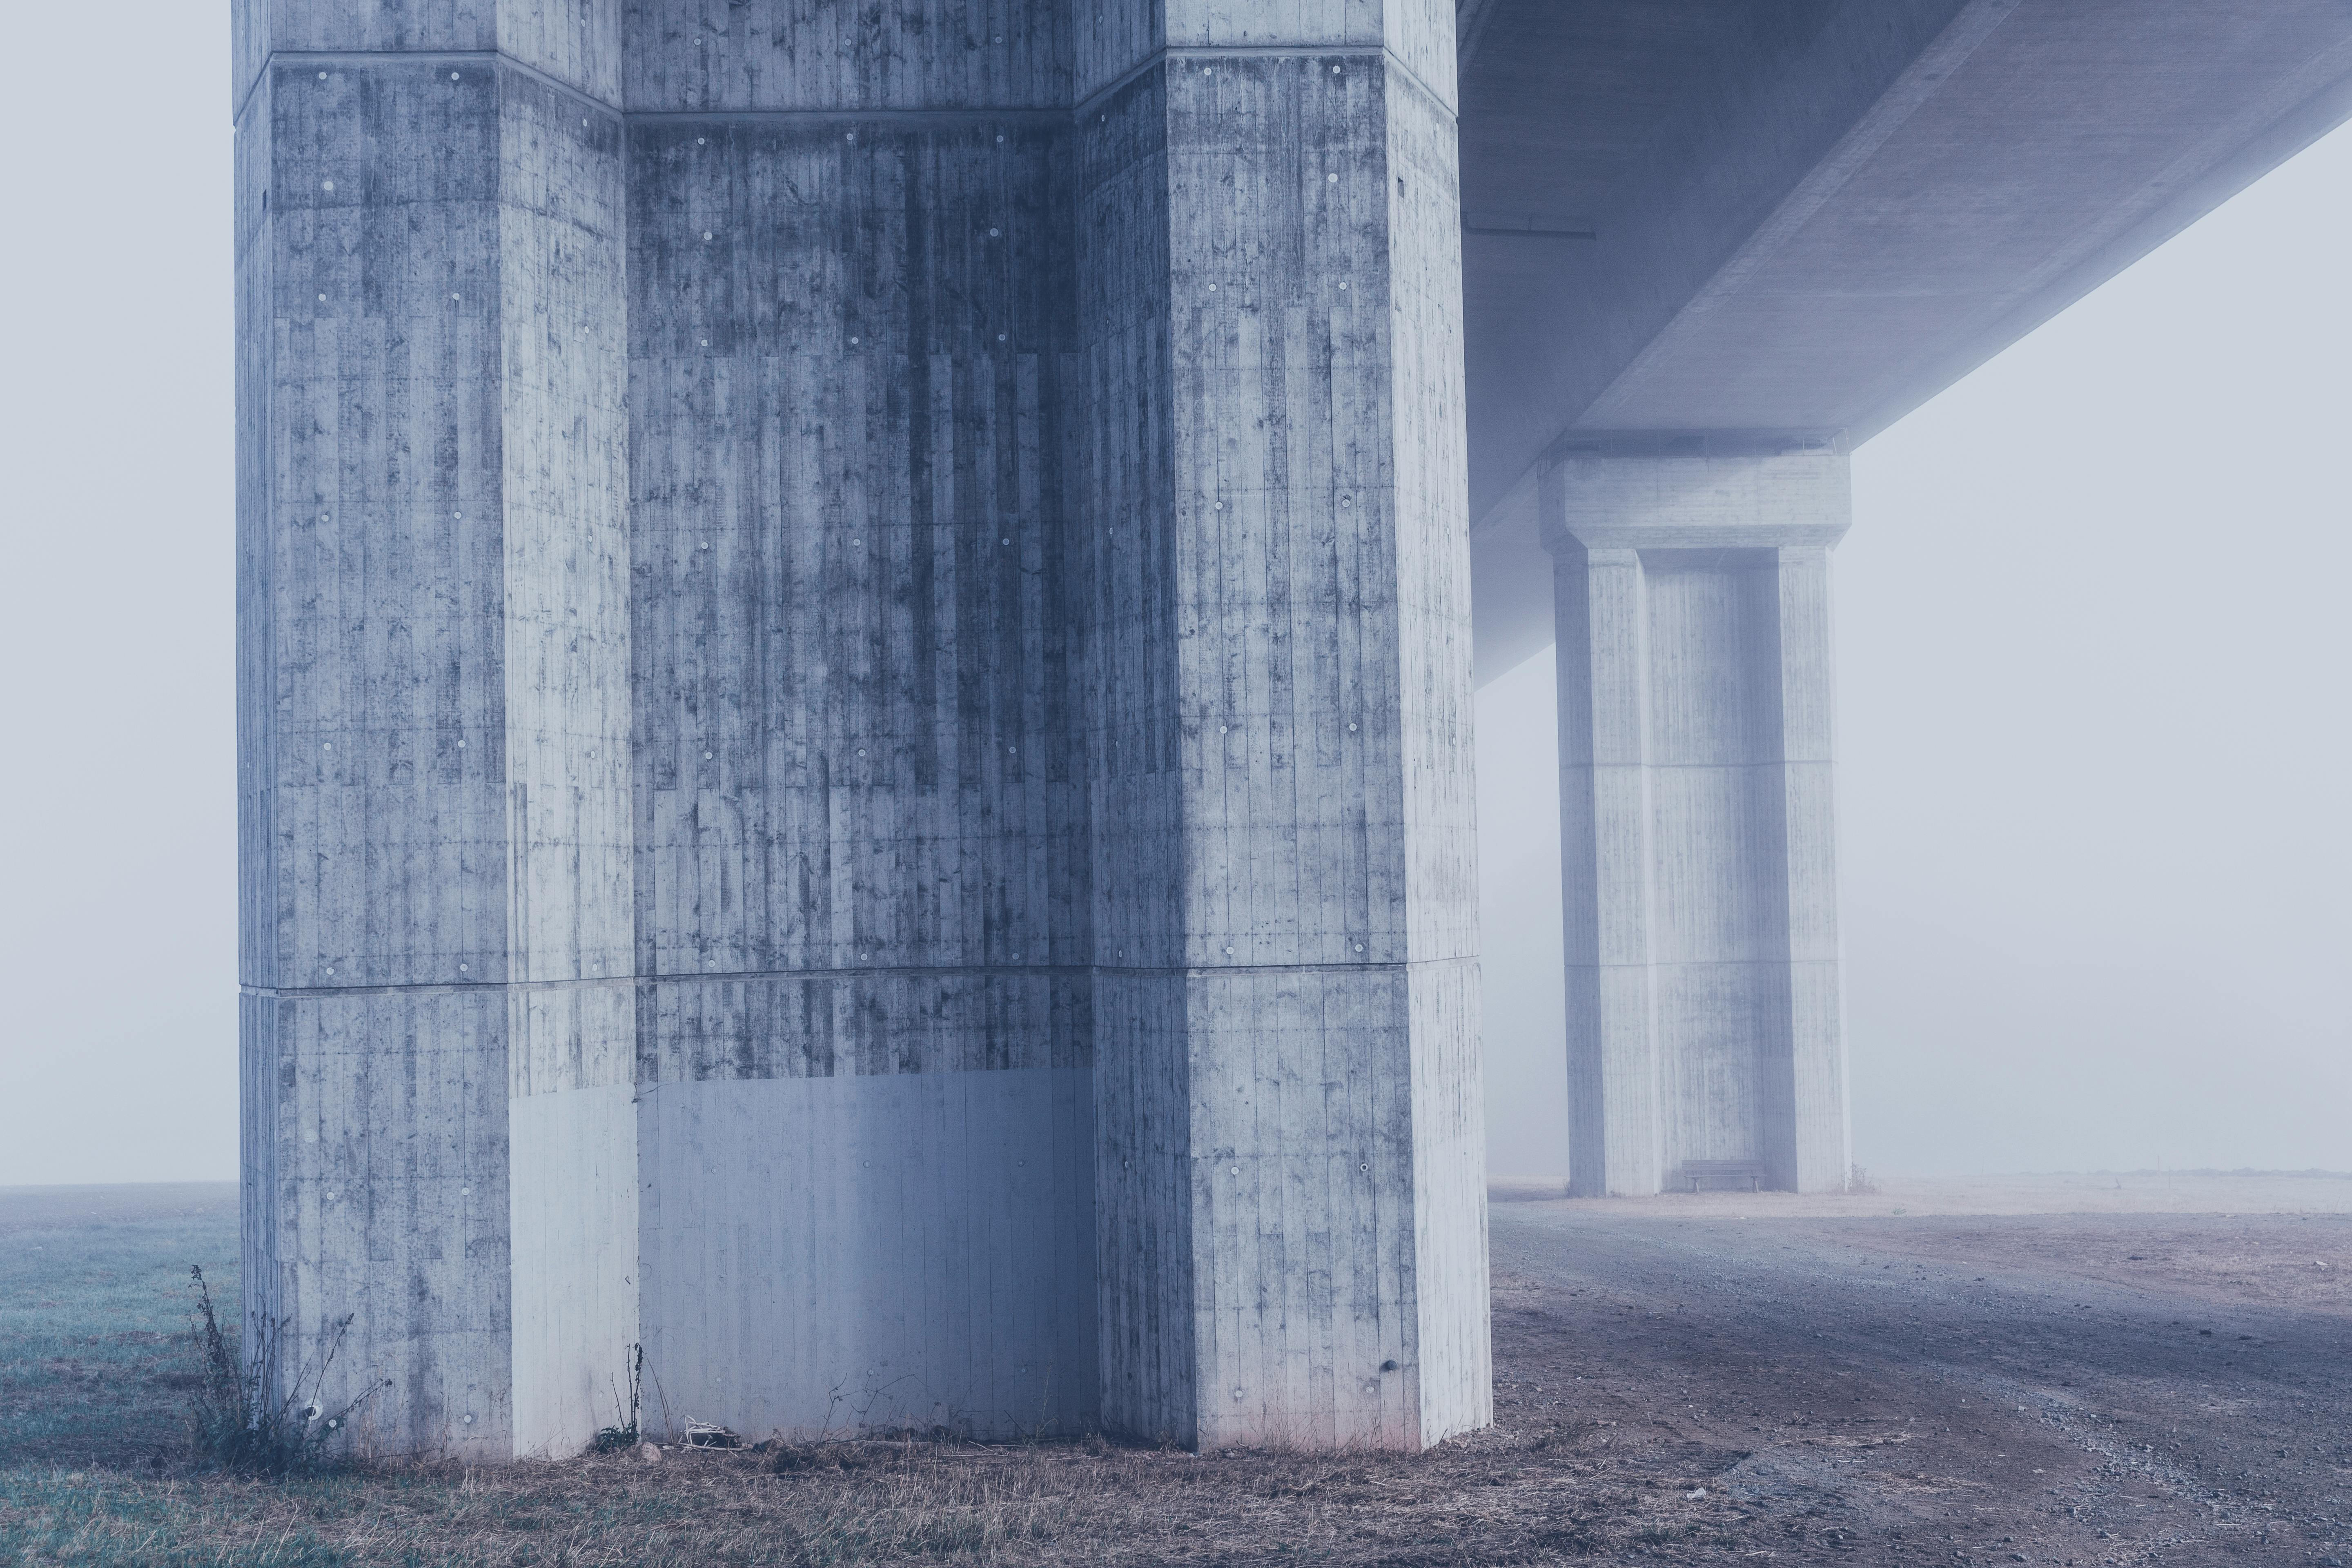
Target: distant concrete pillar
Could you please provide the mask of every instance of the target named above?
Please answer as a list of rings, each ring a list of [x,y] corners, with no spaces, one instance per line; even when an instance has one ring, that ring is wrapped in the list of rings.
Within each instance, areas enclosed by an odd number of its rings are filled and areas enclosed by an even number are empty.
[[[627,614],[622,292],[622,128],[615,113],[617,5],[408,7],[314,0],[246,0],[235,7],[238,342],[239,733],[245,1280],[248,1321],[285,1322],[281,1380],[320,1364],[349,1316],[324,1393],[331,1407],[371,1389],[358,1431],[376,1449],[491,1458],[578,1444],[604,1418],[635,1331]]]
[[[1539,504],[1545,542],[1555,556],[1572,1192],[1592,1195],[1744,1184],[1805,1192],[1841,1190],[1850,1162],[1840,990],[1833,832],[1829,552],[1849,524],[1848,458],[1834,451],[1744,456],[1659,456],[1633,449],[1559,457],[1542,475]]]
[[[1134,0],[1077,12],[1079,326],[1086,363],[1081,503],[1092,585],[1085,672],[1093,749],[1096,1178],[1105,1424],[1209,1447],[1273,1442],[1415,1448],[1490,1419],[1476,978],[1458,220],[1449,8],[1356,7],[1332,31],[1276,9]]]

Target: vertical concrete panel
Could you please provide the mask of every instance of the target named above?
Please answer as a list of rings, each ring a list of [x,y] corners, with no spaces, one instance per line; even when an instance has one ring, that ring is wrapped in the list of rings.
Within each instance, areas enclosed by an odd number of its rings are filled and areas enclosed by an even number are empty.
[[[1799,1191],[1840,1191],[1851,1169],[1851,1133],[1842,1002],[1842,953],[1838,923],[1833,789],[1833,658],[1828,549],[1809,547],[1778,550],[1775,575],[1781,681],[1782,805],[1785,816],[1791,1058],[1790,1108],[1793,1184]]]
[[[326,1404],[372,1389],[353,1432],[362,1447],[492,1458],[586,1438],[581,1416],[539,1417],[540,1392],[633,1337],[632,1258],[605,1268],[572,1205],[634,1196],[627,1144],[529,1110],[509,1125],[509,1094],[627,1081],[634,1014],[624,994],[562,995],[585,976],[621,976],[627,960],[626,637],[619,295],[620,141],[608,111],[502,63],[487,13],[281,5],[245,8],[237,34],[258,77],[240,119],[240,725],[247,1234],[257,1313],[288,1326],[283,1378],[335,1352]],[[513,1360],[516,1256],[528,1259],[520,1299],[551,1308],[556,1332],[528,1325],[529,1366]],[[605,1321],[583,1347],[567,1323],[574,1307]],[[509,1181],[514,1131],[525,1137],[520,1200]]]
[[[1662,551],[1645,557],[1652,662],[1644,681],[1653,717],[1654,966],[1660,1061],[1661,1164],[1671,1183],[1692,1163],[1769,1163],[1767,1100],[1787,1058],[1779,772],[1777,609],[1769,552]]]
[[[1097,740],[1097,1071],[1106,1422],[1211,1446],[1281,1442],[1416,1447],[1485,1418],[1483,1200],[1464,1163],[1475,1159],[1475,1010],[1461,1000],[1475,969],[1469,841],[1456,246],[1451,115],[1379,48],[1381,16],[1369,7],[1171,10],[1157,19],[1105,17],[1078,45],[1081,78],[1118,75],[1117,52],[1163,41],[1171,48],[1092,104],[1079,123],[1080,324],[1101,378],[1078,463],[1099,516],[1087,649]]]
[[[364,1399],[351,1431],[362,1450],[438,1453],[497,1461],[511,1456],[504,1013],[498,988],[450,989],[419,994],[247,994],[243,1006],[247,1291],[247,1350],[262,1323],[278,1328],[280,1387],[316,1385],[327,1414]]]
[[[635,1121],[630,1104],[637,1009],[624,983],[633,957],[625,296],[624,137],[617,115],[518,70],[502,76],[500,209],[509,894],[512,982],[509,1002],[515,1452],[577,1452],[600,1426],[623,1423],[626,1370],[638,1337]],[[571,7],[521,17],[548,67],[610,73],[614,57],[585,26],[598,13]],[[502,20],[502,46],[516,47],[520,21]]]
[[[626,1425],[630,1363],[638,1340],[637,1120],[630,1084],[623,1082],[513,1097],[509,1103],[512,1268],[514,1451],[517,1456],[563,1457],[579,1450],[603,1427]],[[625,1008],[626,993],[614,992],[614,1002]]]
[[[1071,311],[1065,34],[1050,13],[880,15],[838,4],[756,7],[676,3],[629,7],[631,339],[638,1048],[649,1173],[640,1210],[648,1373],[669,1409],[764,1432],[942,1425],[987,1436],[1089,1422],[1095,1406],[1088,1121],[1073,1094],[1091,1054],[1087,805],[1072,699],[1073,575],[1063,460]]]
[[[496,74],[389,58],[351,63],[277,63],[247,103],[239,169],[251,236],[243,247],[240,673],[247,1132],[248,1254],[272,1263],[254,1275],[251,1311],[286,1326],[281,1378],[322,1363],[349,1318],[325,1392],[331,1405],[373,1389],[354,1435],[363,1446],[504,1458],[509,1449],[505,1152],[507,910],[498,239],[500,130]]]
[[[1837,1019],[1833,851],[1829,795],[1827,552],[1847,525],[1844,458],[1829,454],[1713,458],[1644,455],[1630,437],[1628,454],[1565,458],[1545,476],[1540,502],[1559,569],[1564,892],[1568,936],[1572,1190],[1646,1193],[1693,1182],[1748,1181],[1808,1192],[1842,1186],[1846,1170],[1843,1041]]]
[[[1653,943],[1654,862],[1648,679],[1651,617],[1642,562],[1632,550],[1591,551],[1571,540],[1557,547],[1556,605],[1569,1073],[1570,1189],[1580,1195],[1657,1191],[1662,1153],[1661,1092]],[[1559,505],[1556,476],[1546,476],[1546,509]]]

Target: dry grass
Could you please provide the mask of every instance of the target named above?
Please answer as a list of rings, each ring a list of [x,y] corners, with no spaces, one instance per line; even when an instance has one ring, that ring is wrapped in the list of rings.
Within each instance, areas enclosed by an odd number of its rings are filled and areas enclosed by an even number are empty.
[[[1347,1462],[1275,1456],[1215,1457],[1073,1447],[998,1449],[920,1445],[893,1452],[856,1451],[846,1465],[773,1470],[761,1456],[673,1452],[657,1467],[622,1458],[479,1470],[389,1466],[324,1479],[277,1484],[194,1473],[146,1479],[88,1471],[0,1477],[0,1541],[38,1563],[440,1564],[706,1564],[1299,1563],[1408,1564],[1541,1563],[1673,1544],[1674,1561],[1702,1561],[1731,1544],[1677,1489],[1591,1485],[1566,1473],[1489,1473],[1463,1456]]]
[[[1737,1451],[1605,1446],[1598,1432],[1529,1411],[1425,1456],[1192,1455],[1103,1442],[1006,1447],[937,1442],[815,1444],[771,1452],[670,1449],[654,1465],[625,1453],[490,1468],[379,1463],[272,1482],[203,1464],[189,1443],[184,1410],[203,1368],[185,1334],[185,1267],[236,1256],[233,1211],[13,1229],[0,1258],[0,1562],[115,1568],[506,1565],[979,1563],[1526,1563],[1601,1560],[1733,1561],[1732,1503],[1704,1478],[1738,1460]]]

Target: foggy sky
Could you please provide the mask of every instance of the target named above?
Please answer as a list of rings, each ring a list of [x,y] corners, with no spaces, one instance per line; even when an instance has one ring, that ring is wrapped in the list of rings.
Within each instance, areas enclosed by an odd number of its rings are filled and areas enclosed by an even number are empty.
[[[1860,452],[1854,528],[1835,559],[1841,695],[1839,803],[1856,1158],[1889,1173],[2198,1164],[2352,1168],[2345,795],[2346,582],[2352,314],[2341,279],[2352,240],[2352,136],[2339,132]],[[87,75],[26,72],[0,104],[9,146],[0,195],[16,225],[0,348],[0,459],[6,461],[0,795],[0,1184],[230,1178],[236,1165],[229,97],[224,12],[152,3],[110,13],[105,113],[89,113]],[[1548,654],[1499,679],[1479,700],[1490,1134],[1498,1172],[1564,1170],[1554,736]],[[47,5],[17,17],[22,58],[77,58],[89,14]]]
[[[1902,1174],[2189,1166],[2352,1169],[2352,1010],[2346,1005],[2352,845],[2347,802],[2352,428],[2352,127],[2338,131],[1856,452],[1853,526],[1832,561],[1839,691],[1836,781],[1854,1156],[1866,1168]],[[1489,685],[1477,708],[1491,1167],[1500,1172],[1557,1174],[1564,1090],[1551,658],[1548,653]]]

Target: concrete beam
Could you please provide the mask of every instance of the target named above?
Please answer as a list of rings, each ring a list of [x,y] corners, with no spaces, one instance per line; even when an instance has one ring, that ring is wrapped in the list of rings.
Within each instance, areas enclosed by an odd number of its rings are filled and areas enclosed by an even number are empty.
[[[1759,7],[1727,0],[1604,0],[1571,6],[1496,0],[1480,15],[1482,47],[1463,79],[1465,207],[1573,216],[1588,239],[1476,236],[1465,242],[1479,679],[1490,679],[1543,647],[1549,630],[1536,555],[1535,487],[1542,455],[1564,437],[1604,431],[1780,432],[1802,440],[1866,439],[2352,113],[2352,13],[2336,0],[1826,0]]]

